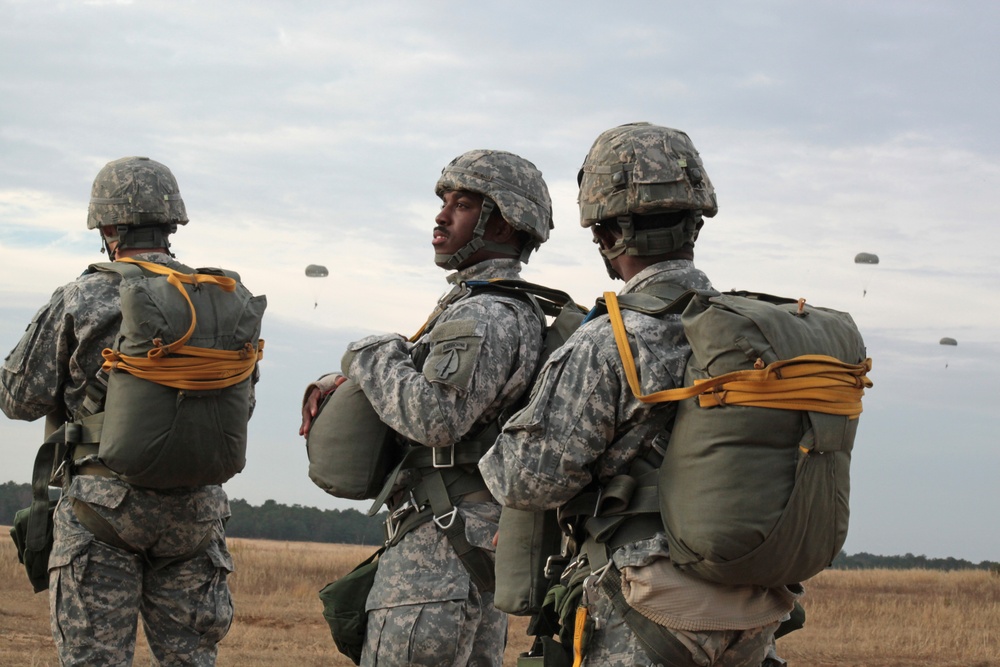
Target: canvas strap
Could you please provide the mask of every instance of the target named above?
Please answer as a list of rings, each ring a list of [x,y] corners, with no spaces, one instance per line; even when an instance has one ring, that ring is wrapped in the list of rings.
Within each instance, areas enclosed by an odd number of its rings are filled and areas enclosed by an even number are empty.
[[[643,394],[639,384],[637,370],[616,295],[612,292],[605,292],[604,296],[618,349],[630,388],[637,399],[645,403],[676,401],[697,397],[701,407],[736,405],[807,411],[846,416],[855,420],[863,410],[861,400],[865,389],[873,386],[866,374],[871,368],[871,358],[859,364],[847,364],[827,355],[803,355],[787,360],[780,360],[759,368],[728,373],[714,378],[698,380],[691,386]]]
[[[167,276],[167,280],[187,302],[191,313],[191,322],[186,332],[178,340],[170,342],[154,339],[153,346],[144,358],[126,355],[107,347],[101,352],[104,359],[102,369],[106,374],[113,370],[119,370],[158,384],[184,390],[216,390],[230,387],[250,377],[263,354],[264,340],[258,340],[256,347],[248,341],[242,350],[220,350],[186,345],[194,332],[197,321],[196,311],[184,285],[213,285],[227,292],[234,292],[238,280],[229,276],[194,272],[189,274],[155,263],[139,261],[131,258],[120,258],[117,262],[93,265],[96,269],[117,272],[124,277],[136,275],[129,265],[134,265],[150,273]]]

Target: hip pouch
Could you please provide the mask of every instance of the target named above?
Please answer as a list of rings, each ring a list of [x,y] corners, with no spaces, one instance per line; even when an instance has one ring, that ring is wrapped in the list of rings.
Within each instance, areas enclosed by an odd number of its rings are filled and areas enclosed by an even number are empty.
[[[326,585],[318,594],[323,606],[323,615],[329,625],[333,640],[339,651],[351,659],[355,663],[359,665],[365,639],[367,621],[366,602],[374,581],[378,566],[378,558],[385,549],[381,548],[343,577]]]

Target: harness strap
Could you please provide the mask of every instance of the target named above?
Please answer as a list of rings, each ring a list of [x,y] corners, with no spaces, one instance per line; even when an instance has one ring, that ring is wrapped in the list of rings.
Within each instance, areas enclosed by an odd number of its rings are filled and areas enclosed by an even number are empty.
[[[214,529],[213,525],[209,524],[203,538],[192,550],[175,556],[168,556],[150,557],[146,551],[132,545],[122,538],[112,525],[87,503],[76,498],[71,498],[73,511],[80,523],[90,531],[98,541],[133,554],[139,557],[153,570],[160,570],[172,564],[185,561],[198,556],[206,550],[212,541]]]
[[[689,650],[665,628],[648,619],[627,604],[622,593],[620,573],[614,565],[610,564],[607,571],[601,579],[602,590],[610,599],[616,611],[620,614],[636,636],[639,643],[650,659],[656,663],[678,667],[698,667]]]
[[[42,551],[51,538],[48,526],[48,513],[50,506],[48,490],[54,472],[61,462],[65,448],[65,426],[64,424],[50,434],[39,448],[34,461],[32,476],[32,498],[27,525],[25,542],[26,548],[35,551]]]
[[[856,420],[862,411],[861,399],[865,389],[873,386],[866,374],[871,368],[871,359],[858,364],[848,364],[826,355],[802,355],[789,360],[781,360],[753,370],[736,371],[713,378],[695,381],[694,385],[644,394],[639,384],[637,371],[616,295],[612,292],[605,292],[604,296],[618,349],[631,390],[636,398],[645,403],[657,403],[682,400],[698,396],[700,407],[737,405],[817,412],[845,416]]]
[[[191,322],[186,332],[177,340],[168,343],[156,338],[146,357],[128,356],[109,348],[104,348],[102,371],[109,373],[113,370],[119,370],[158,384],[184,390],[216,390],[230,387],[250,377],[263,354],[264,340],[258,340],[256,347],[248,341],[242,350],[220,350],[186,345],[195,331],[197,316],[194,305],[184,285],[200,286],[204,284],[214,285],[227,292],[234,292],[238,280],[232,276],[198,272],[186,273],[155,263],[141,261],[125,257],[114,262],[91,265],[96,269],[118,273],[124,277],[135,277],[146,271],[159,275],[166,275],[168,283],[175,287],[187,303],[191,314]]]
[[[411,446],[388,478],[369,511],[370,516],[375,514],[391,495],[399,475],[404,470],[417,470],[421,477],[408,490],[408,501],[391,513],[387,521],[387,546],[397,544],[408,532],[432,520],[445,535],[480,591],[491,592],[495,590],[495,572],[493,559],[488,552],[469,543],[465,533],[465,522],[455,505],[462,500],[481,493],[488,494],[485,484],[475,465],[492,445],[499,433],[499,424],[492,423],[474,436],[450,446],[450,465],[440,465],[440,455],[436,453],[437,448]]]

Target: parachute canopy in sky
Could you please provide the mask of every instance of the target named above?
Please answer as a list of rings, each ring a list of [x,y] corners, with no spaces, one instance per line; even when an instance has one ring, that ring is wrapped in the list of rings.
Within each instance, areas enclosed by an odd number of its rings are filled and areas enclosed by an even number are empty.
[[[862,252],[855,255],[854,262],[857,264],[879,264],[879,259],[877,255],[873,253]]]
[[[942,345],[946,345],[957,346],[957,343],[956,339],[949,337],[941,337],[939,344]]]
[[[305,275],[309,277],[328,277],[328,271],[326,267],[322,265],[310,264],[305,269]]]

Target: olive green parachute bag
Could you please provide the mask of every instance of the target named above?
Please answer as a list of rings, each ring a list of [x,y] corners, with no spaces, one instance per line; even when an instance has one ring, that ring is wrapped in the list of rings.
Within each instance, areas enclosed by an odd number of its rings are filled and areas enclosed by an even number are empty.
[[[652,296],[643,294],[621,296],[622,307],[657,314],[679,313],[692,352],[686,367],[684,387],[643,395],[615,293],[604,294],[617,345],[634,395],[646,403],[677,401],[677,414],[657,479],[659,507],[674,565],[708,580],[733,585],[775,586],[800,582],[828,567],[846,540],[849,516],[849,465],[865,388],[873,386],[866,373],[872,368],[861,335],[849,313],[805,305],[805,301],[746,292],[689,291],[671,303],[653,297],[653,311],[635,305]]]
[[[240,283],[238,274],[218,269],[175,270],[163,265],[127,259],[91,265],[90,270],[118,273],[122,278],[120,286],[122,321],[113,349],[105,349],[103,370],[107,375],[104,419],[98,454],[103,463],[125,481],[138,486],[160,489],[222,484],[244,469],[251,386],[265,343],[259,337],[267,297],[253,295]]]

